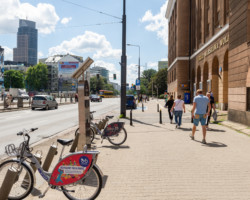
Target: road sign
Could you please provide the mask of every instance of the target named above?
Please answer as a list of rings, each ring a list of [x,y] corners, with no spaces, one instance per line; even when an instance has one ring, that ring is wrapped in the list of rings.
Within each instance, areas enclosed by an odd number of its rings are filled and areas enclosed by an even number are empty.
[[[138,79],[136,79],[136,86],[140,86],[140,80]]]
[[[140,85],[136,85],[136,90],[140,90]]]

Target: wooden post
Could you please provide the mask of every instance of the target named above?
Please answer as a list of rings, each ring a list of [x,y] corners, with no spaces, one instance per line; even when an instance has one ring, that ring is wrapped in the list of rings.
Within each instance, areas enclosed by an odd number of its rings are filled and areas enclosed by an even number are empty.
[[[90,134],[90,130],[89,107],[89,85],[86,79],[86,81],[85,82],[84,73],[94,61],[90,58],[88,57],[77,70],[73,73],[72,78],[77,79],[81,78],[82,79],[78,81],[78,98],[79,124],[79,137],[77,146],[77,150],[79,151],[83,151],[83,149],[84,145],[89,144],[88,147],[90,147],[90,137],[87,144],[87,133],[89,138]]]

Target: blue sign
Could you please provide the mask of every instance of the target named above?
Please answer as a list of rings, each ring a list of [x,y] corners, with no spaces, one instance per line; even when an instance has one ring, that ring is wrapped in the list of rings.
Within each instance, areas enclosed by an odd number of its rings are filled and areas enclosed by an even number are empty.
[[[89,165],[89,161],[88,157],[84,156],[82,156],[81,158],[80,156],[79,163],[80,165],[84,167],[87,167]]]
[[[139,86],[140,84],[140,80],[138,79],[136,79],[136,86]]]

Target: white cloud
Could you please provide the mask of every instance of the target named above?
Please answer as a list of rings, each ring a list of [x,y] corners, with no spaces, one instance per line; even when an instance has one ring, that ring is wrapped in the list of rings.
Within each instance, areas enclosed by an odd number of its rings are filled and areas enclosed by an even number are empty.
[[[43,58],[44,56],[45,55],[41,52],[38,52],[38,58]]]
[[[62,24],[66,24],[69,23],[70,20],[71,22],[72,18],[73,17],[66,18],[66,17],[62,19],[61,22]]]
[[[0,18],[0,33],[16,33],[18,27],[19,19],[26,19],[37,22],[36,23],[36,27],[40,30],[38,31],[45,34],[50,34],[50,33],[55,31],[55,27],[59,19],[54,6],[50,4],[42,3],[37,4],[37,6],[34,6],[28,3],[21,3],[20,0],[4,0],[6,1],[1,1],[0,12],[1,13]]]
[[[148,67],[149,68],[150,68],[154,69],[158,71],[158,62],[149,62],[147,63]]]
[[[168,22],[166,18],[165,19],[165,14],[168,2],[168,0],[162,5],[161,9],[160,7],[160,12],[155,15],[153,15],[151,10],[146,11],[146,12],[140,21],[143,22],[147,22],[150,24],[146,25],[145,29],[149,31],[156,32],[158,37],[162,39],[165,45],[168,45]]]
[[[13,49],[10,48],[6,46],[3,46],[4,50],[4,60],[13,60]]]
[[[89,31],[85,31],[84,35],[79,35],[75,37],[68,41],[67,40],[63,41],[60,45],[53,47],[52,46],[49,50],[49,55],[61,54],[72,53],[76,53],[80,54],[89,53],[87,54],[93,53],[93,58],[95,59],[108,58],[119,59],[121,55],[121,50],[119,49],[113,49],[110,43],[106,38],[104,35],[100,35],[100,34]]]
[[[127,66],[127,84],[128,82],[131,86],[132,83],[135,84],[135,82],[138,77],[138,68],[137,64],[133,63],[132,63],[128,65]]]

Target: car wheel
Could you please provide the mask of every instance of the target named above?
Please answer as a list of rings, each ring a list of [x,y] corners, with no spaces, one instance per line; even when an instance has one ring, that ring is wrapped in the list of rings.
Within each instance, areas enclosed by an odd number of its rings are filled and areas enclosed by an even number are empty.
[[[49,110],[49,106],[47,105],[46,104],[45,110]]]
[[[57,106],[56,104],[55,109],[58,109],[58,105]]]
[[[35,108],[33,107],[30,109],[35,110]]]

